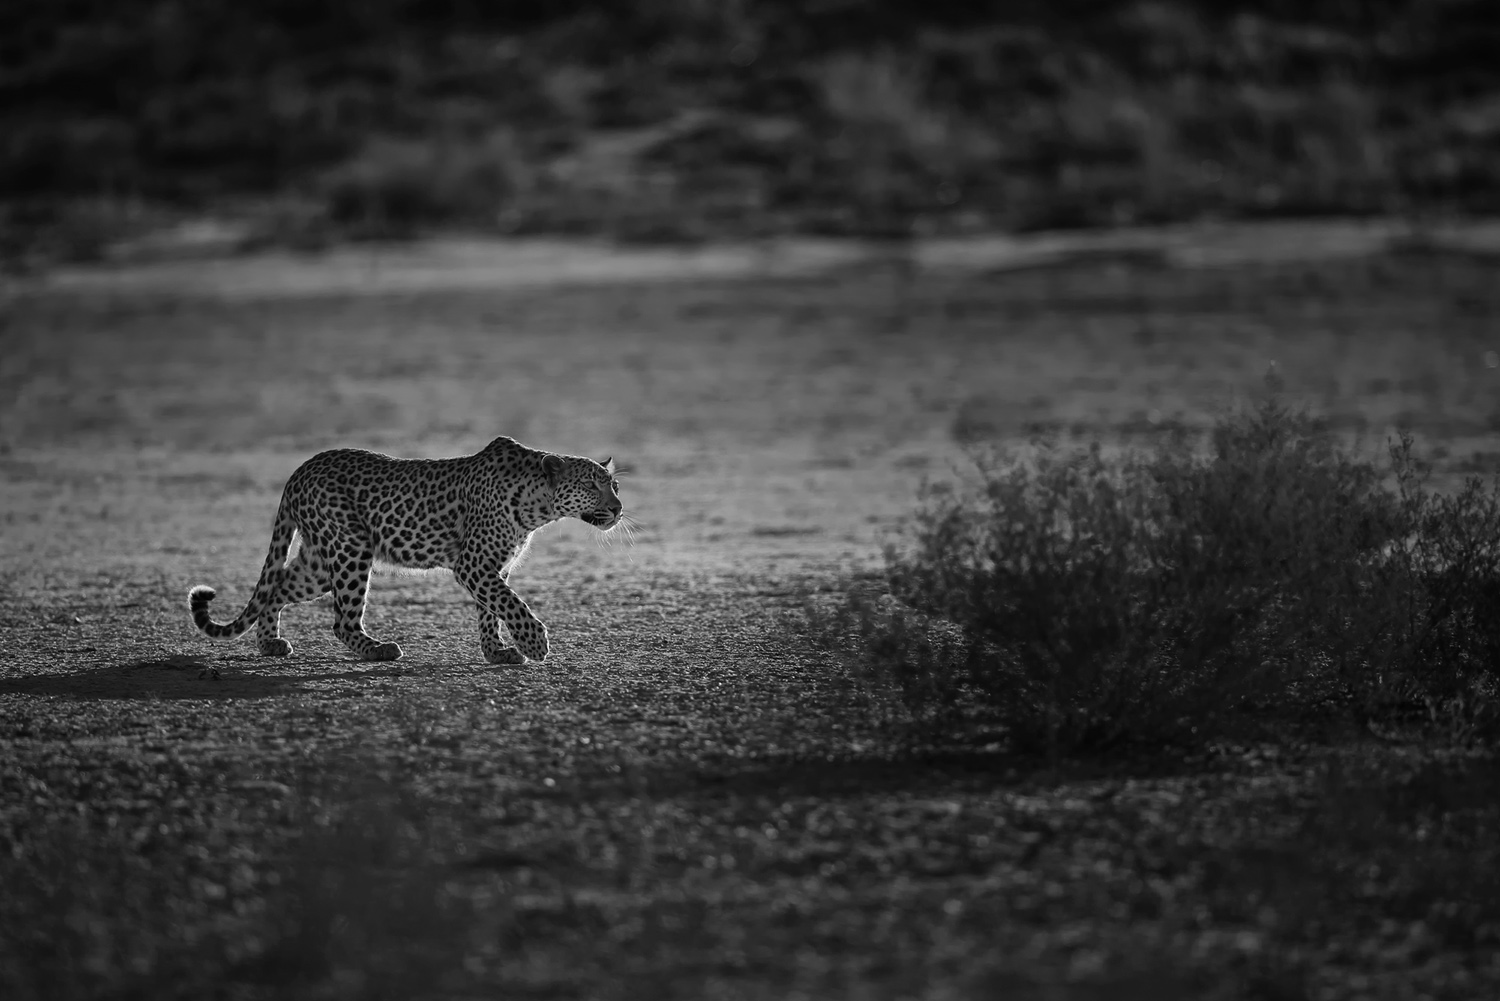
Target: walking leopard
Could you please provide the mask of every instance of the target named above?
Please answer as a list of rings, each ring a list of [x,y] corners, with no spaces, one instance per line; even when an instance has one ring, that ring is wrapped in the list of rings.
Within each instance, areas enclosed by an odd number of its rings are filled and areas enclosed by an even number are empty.
[[[489,664],[513,664],[544,660],[549,653],[549,631],[507,581],[540,527],[570,516],[607,532],[624,519],[614,462],[539,451],[502,436],[474,455],[440,459],[407,459],[349,447],[320,452],[295,470],[285,486],[273,526],[270,548],[252,598],[232,622],[216,622],[209,615],[215,589],[200,584],[189,591],[191,615],[198,629],[212,638],[234,638],[256,626],[259,654],[287,657],[294,647],[280,635],[279,616],[286,605],[333,593],[334,635],[363,661],[389,661],[401,657],[399,644],[375,640],[362,626],[372,568],[379,562],[415,569],[449,568],[472,596],[477,608],[481,650]]]

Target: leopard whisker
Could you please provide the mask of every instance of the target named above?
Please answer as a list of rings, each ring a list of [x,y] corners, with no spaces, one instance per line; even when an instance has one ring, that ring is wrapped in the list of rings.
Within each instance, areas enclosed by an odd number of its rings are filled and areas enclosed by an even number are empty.
[[[597,532],[596,541],[601,548],[612,548],[617,540],[623,539],[627,545],[631,546],[635,545],[635,531],[639,524],[629,514],[622,514],[611,528]]]

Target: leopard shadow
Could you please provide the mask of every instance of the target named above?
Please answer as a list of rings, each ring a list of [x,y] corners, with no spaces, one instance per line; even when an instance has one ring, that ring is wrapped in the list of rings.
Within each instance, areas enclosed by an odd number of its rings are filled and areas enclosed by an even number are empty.
[[[227,664],[215,677],[213,663],[187,654],[86,669],[69,673],[54,673],[0,679],[0,695],[15,694],[51,696],[88,700],[256,699],[307,691],[306,682],[334,680],[367,680],[373,677],[394,676],[396,671],[363,670],[334,673],[283,675],[245,672]]]

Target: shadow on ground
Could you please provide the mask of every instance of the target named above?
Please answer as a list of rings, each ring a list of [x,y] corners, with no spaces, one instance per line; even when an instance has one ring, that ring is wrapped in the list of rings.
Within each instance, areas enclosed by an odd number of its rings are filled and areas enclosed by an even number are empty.
[[[569,793],[604,798],[620,795],[666,798],[688,794],[709,799],[771,798],[781,800],[809,797],[828,799],[851,795],[947,794],[962,788],[1048,788],[1071,784],[1096,784],[1103,794],[1127,780],[1159,780],[1222,772],[1226,762],[1169,748],[1085,755],[1053,761],[991,745],[983,747],[912,748],[871,755],[823,756],[812,753],[779,759],[721,760],[709,764],[671,760],[636,766],[623,785],[613,775],[572,788]]]
[[[18,678],[0,679],[0,695],[13,694],[56,696],[80,699],[194,699],[259,698],[306,691],[305,683],[310,681],[361,680],[393,674],[379,671],[356,671],[310,675],[275,675],[243,672],[233,667],[214,673],[214,666],[199,658],[180,655],[92,669],[66,674],[52,674]]]

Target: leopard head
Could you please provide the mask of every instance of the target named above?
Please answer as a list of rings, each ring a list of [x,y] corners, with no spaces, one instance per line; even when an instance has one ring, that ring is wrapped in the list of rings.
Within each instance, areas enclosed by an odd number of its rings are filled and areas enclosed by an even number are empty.
[[[548,454],[543,458],[542,469],[553,492],[553,518],[573,517],[602,530],[609,530],[619,523],[623,512],[623,506],[618,494],[619,484],[615,476],[615,465],[612,458],[599,462],[584,457]]]

